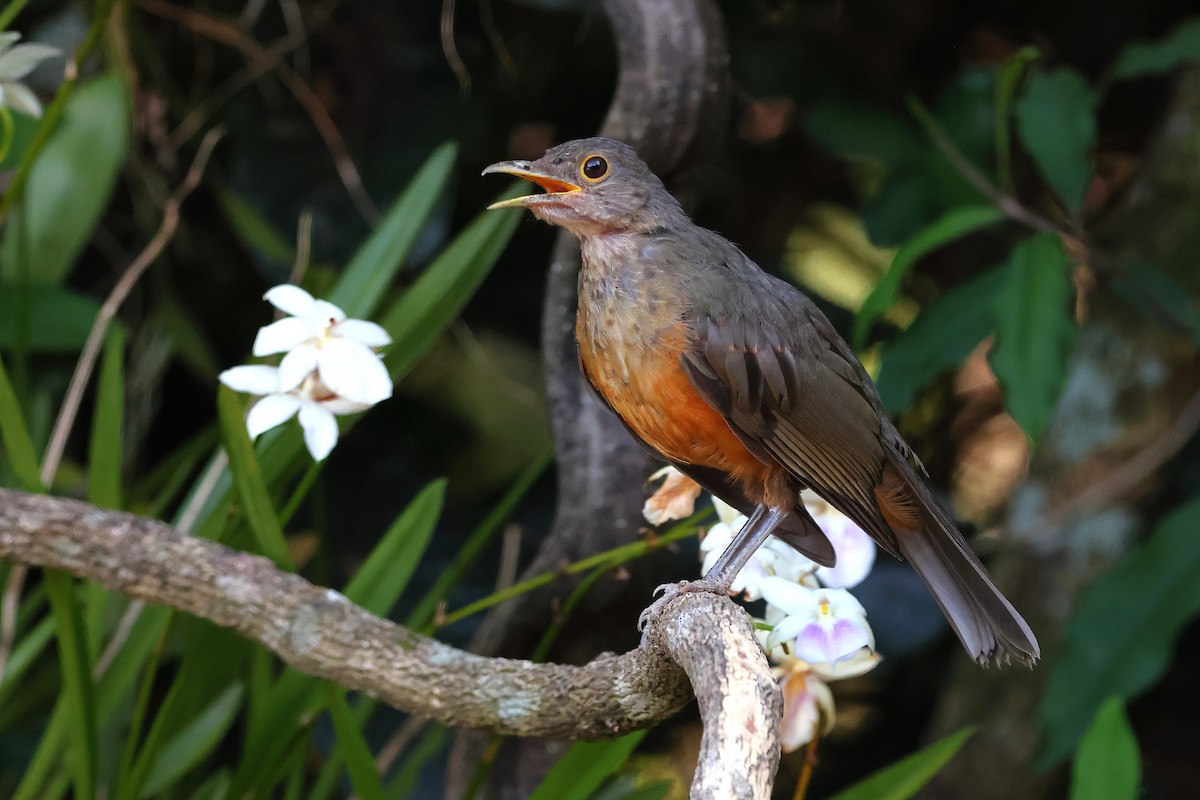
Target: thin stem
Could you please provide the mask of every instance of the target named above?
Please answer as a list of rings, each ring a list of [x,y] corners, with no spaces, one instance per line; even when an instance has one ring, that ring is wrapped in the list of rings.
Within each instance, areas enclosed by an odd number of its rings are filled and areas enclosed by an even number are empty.
[[[925,131],[935,146],[959,173],[1010,218],[1036,230],[1074,236],[1049,220],[1035,213],[1020,203],[1016,198],[1001,191],[962,153],[920,101],[910,95],[906,101],[910,111]]]
[[[139,7],[148,12],[181,25],[196,34],[235,48],[253,61],[273,70],[285,86],[307,113],[333,158],[335,167],[348,194],[364,219],[373,226],[379,222],[381,214],[367,192],[360,173],[335,122],[321,99],[308,83],[294,70],[279,61],[271,51],[236,28],[199,12],[159,0],[136,0]]]
[[[57,470],[105,335],[118,310],[144,272],[159,256],[173,237],[180,222],[180,208],[183,201],[199,184],[208,161],[223,132],[215,128],[203,138],[191,167],[183,181],[166,202],[160,227],[151,240],[125,271],[100,309],[89,333],[58,414],[42,464],[41,479],[44,485],[51,486]]]
[[[444,616],[440,621],[440,626],[446,626],[478,613],[500,603],[550,583],[558,577],[576,574],[603,566],[611,568],[643,556],[662,545],[687,538],[697,534],[697,527],[711,512],[703,510],[652,541],[639,541],[608,550],[573,563],[558,571],[544,573],[476,601]],[[429,632],[435,626],[427,626],[425,633]]]
[[[575,588],[562,607],[554,616],[553,620],[541,637],[530,656],[530,661],[541,662],[545,660],[552,645],[562,631],[578,604],[600,577],[615,568],[616,564],[607,564],[597,568],[587,575]]]
[[[805,800],[814,770],[817,763],[816,752],[820,737],[820,722],[814,728],[813,734],[805,749],[805,758],[792,800]]]

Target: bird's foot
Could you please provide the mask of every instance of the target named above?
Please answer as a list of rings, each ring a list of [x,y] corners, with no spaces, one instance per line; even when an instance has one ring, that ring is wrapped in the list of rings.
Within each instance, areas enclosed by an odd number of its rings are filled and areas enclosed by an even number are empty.
[[[659,586],[654,591],[652,596],[659,597],[640,614],[638,621],[638,631],[642,632],[651,617],[660,611],[662,607],[680,594],[707,592],[722,595],[728,594],[728,587],[722,585],[717,581],[707,578],[703,578],[698,580],[664,584]]]

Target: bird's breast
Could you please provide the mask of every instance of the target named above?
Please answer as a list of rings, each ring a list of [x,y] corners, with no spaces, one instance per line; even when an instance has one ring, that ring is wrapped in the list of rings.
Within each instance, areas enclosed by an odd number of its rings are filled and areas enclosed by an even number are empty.
[[[608,404],[641,439],[666,457],[686,463],[717,467],[739,477],[758,476],[764,467],[741,443],[721,415],[700,396],[681,367],[681,357],[691,345],[694,334],[686,320],[689,307],[680,287],[672,286],[660,269],[652,265],[625,262],[584,246],[584,263],[579,282],[579,306],[576,329],[581,365],[586,377]]]

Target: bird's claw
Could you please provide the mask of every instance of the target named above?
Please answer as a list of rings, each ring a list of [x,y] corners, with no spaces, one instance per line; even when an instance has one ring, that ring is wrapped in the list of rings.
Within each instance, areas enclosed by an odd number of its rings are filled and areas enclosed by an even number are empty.
[[[679,594],[703,592],[710,592],[723,594],[724,590],[714,582],[704,579],[693,581],[683,581],[659,585],[652,593],[652,597],[658,598],[645,609],[639,616],[637,626],[638,632],[643,632],[650,618],[661,610],[661,608],[672,600]]]

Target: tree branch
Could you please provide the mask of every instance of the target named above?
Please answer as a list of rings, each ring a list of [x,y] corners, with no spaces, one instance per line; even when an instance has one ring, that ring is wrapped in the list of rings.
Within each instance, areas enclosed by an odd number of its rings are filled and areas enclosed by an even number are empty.
[[[580,667],[475,656],[414,633],[365,611],[340,594],[278,569],[267,559],[183,534],[164,523],[65,499],[0,489],[0,558],[17,563],[63,570],[134,598],[179,609],[231,629],[267,647],[293,668],[367,694],[397,708],[448,725],[486,729],[500,734],[571,739],[603,738],[650,726],[678,712],[691,698],[689,676],[702,697],[701,710],[707,722],[701,770],[707,797],[767,797],[778,756],[779,691],[753,635],[748,616],[728,599],[702,593],[681,595],[651,619],[641,646],[620,656],[605,654]]]

